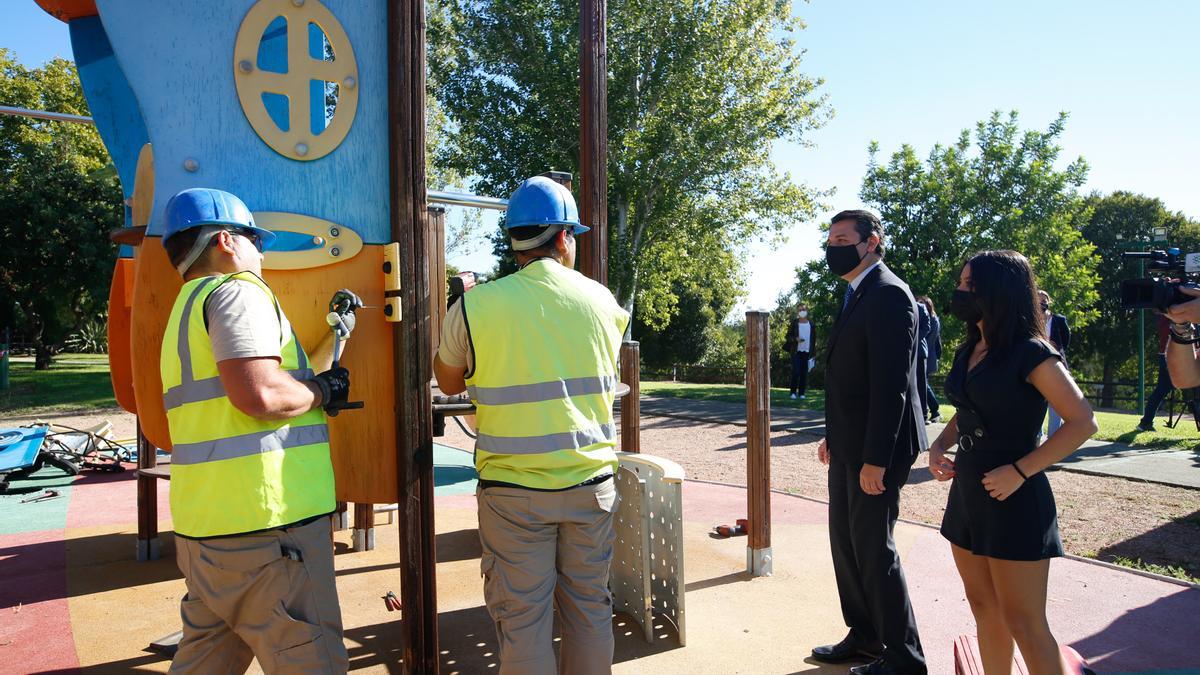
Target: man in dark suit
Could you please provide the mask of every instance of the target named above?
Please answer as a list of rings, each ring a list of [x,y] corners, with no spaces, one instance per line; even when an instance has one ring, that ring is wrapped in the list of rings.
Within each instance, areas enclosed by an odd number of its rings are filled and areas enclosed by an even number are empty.
[[[899,491],[906,482],[914,460],[927,446],[917,382],[918,311],[909,287],[884,265],[883,227],[878,218],[865,210],[839,212],[831,221],[826,256],[830,271],[849,282],[829,338],[826,366],[826,436],[818,448],[819,459],[828,465],[830,540],[843,617],[850,630],[841,643],[813,648],[813,659],[838,663],[868,657],[876,660],[850,669],[851,675],[924,674],[927,670],[893,534],[899,503]]]
[[[932,323],[930,315],[924,304],[918,301],[916,305],[918,312],[918,333],[917,366],[916,372],[918,392],[919,391],[923,422],[929,415],[929,408],[927,390],[927,367],[930,349],[929,344],[930,333],[932,328]]]
[[[1067,351],[1071,338],[1070,328],[1065,315],[1053,313],[1051,309],[1052,301],[1048,293],[1043,290],[1039,290],[1040,306],[1046,326],[1046,331],[1051,343],[1060,354],[1065,364],[1067,360]],[[1052,406],[1048,406],[1048,420],[1046,435],[1050,437],[1062,424],[1062,419]]]

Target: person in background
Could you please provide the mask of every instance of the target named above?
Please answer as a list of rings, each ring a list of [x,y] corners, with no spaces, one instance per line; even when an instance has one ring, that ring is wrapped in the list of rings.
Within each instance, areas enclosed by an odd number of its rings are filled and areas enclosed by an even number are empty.
[[[1012,669],[1015,641],[1032,675],[1065,673],[1059,647],[1048,625],[1046,611],[1049,558],[1063,555],[1053,494],[1044,471],[1071,454],[1098,429],[1092,410],[1066,369],[1057,350],[1047,341],[1032,269],[1026,257],[1014,251],[986,251],[974,256],[962,269],[951,307],[952,315],[966,323],[967,339],[958,349],[944,389],[957,411],[929,448],[929,468],[936,480],[953,480],[940,531],[950,545],[977,626],[980,652],[985,673],[1009,673]],[[1063,414],[1064,423],[1042,443],[1038,441],[1048,402]],[[957,445],[953,461],[945,454]]]
[[[790,322],[785,339],[785,348],[791,359],[791,368],[790,395],[792,399],[804,399],[806,395],[807,378],[810,357],[815,350],[815,333],[812,325],[808,318],[808,306],[802,303],[797,307],[797,317]]]
[[[1065,367],[1067,363],[1067,352],[1071,337],[1069,326],[1065,316],[1060,314],[1054,314],[1051,310],[1052,300],[1047,292],[1043,290],[1038,291],[1041,315],[1046,327],[1046,331],[1050,342],[1058,352]],[[1048,418],[1046,436],[1052,435],[1062,425],[1062,418],[1051,404],[1048,409]]]
[[[1171,322],[1165,315],[1158,315],[1156,322],[1156,330],[1158,341],[1158,374],[1155,388],[1146,400],[1145,409],[1137,427],[1139,431],[1155,432],[1154,420],[1163,402],[1175,387],[1167,362],[1167,350],[1170,339],[1170,328]]]
[[[935,310],[932,300],[927,296],[921,296],[917,298],[918,302],[925,306],[930,319],[930,328],[927,339],[928,355],[926,365],[926,396],[928,419],[932,424],[941,422],[940,409],[940,404],[930,380],[938,371],[940,367],[940,358],[942,353],[941,322]]]
[[[917,298],[916,307],[918,311],[917,368],[916,372],[917,384],[922,412],[922,420],[927,421],[929,417],[928,388],[928,376],[927,369],[929,348],[928,343],[931,327],[931,319],[926,306]]]

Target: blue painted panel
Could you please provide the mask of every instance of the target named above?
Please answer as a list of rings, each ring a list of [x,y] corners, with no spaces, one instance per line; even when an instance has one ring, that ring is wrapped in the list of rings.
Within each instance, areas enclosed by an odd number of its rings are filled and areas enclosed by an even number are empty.
[[[163,207],[173,194],[188,187],[207,186],[233,191],[255,211],[290,211],[325,219],[353,228],[369,245],[389,241],[386,83],[386,11],[384,3],[355,0],[327,0],[324,4],[336,16],[351,39],[358,65],[360,94],[355,122],[343,143],[331,154],[311,162],[295,162],[276,153],[259,138],[242,113],[234,83],[233,53],[237,30],[254,0],[97,0],[100,16],[119,61],[145,113],[150,141],[154,144],[157,176],[154,213],[149,233],[161,235]],[[184,170],[184,159],[195,158],[199,168],[195,173]]]
[[[114,162],[122,187],[124,197],[128,200],[132,196],[137,159],[141,148],[149,138],[136,98],[119,65],[99,17],[92,16],[73,20],[69,24],[72,46],[84,93],[97,128]],[[122,245],[120,257],[132,257],[132,249]],[[131,210],[125,206],[126,226],[133,225]]]

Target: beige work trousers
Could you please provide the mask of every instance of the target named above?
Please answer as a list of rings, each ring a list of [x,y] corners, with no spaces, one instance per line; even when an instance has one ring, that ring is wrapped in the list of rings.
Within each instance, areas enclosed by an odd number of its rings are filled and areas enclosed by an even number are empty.
[[[335,584],[330,519],[321,517],[314,522],[292,528],[238,536],[198,540],[176,537],[177,563],[186,580],[187,593],[181,603],[183,637],[170,669],[170,673],[243,674],[255,656],[265,673],[347,673],[348,659],[342,636],[342,622]]]
[[[618,499],[613,479],[602,483],[553,493],[504,487],[491,487],[477,491],[485,601],[496,628],[500,649],[500,675],[610,674],[614,645],[612,629],[612,599],[607,585],[613,552],[613,517]],[[554,610],[557,609],[561,632],[560,663],[556,669],[553,641]]]

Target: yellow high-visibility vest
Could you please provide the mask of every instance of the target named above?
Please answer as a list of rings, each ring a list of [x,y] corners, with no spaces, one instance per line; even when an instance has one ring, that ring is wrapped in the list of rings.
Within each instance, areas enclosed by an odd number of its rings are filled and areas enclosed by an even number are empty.
[[[172,310],[164,336],[160,362],[164,399],[172,444],[170,503],[175,532],[186,537],[201,538],[248,533],[292,524],[335,511],[334,480],[325,415],[319,408],[289,420],[261,420],[244,414],[230,402],[220,379],[205,321],[204,310],[207,297],[223,283],[242,282],[258,285],[271,299],[282,322],[282,311],[272,290],[254,273],[243,273],[200,278],[185,282]],[[293,333],[281,334],[281,368],[300,380],[312,377],[307,356]]]
[[[606,287],[552,260],[537,260],[516,273],[474,289],[461,300],[474,356],[474,370],[466,379],[468,391],[477,408],[476,466],[481,478],[539,489],[563,489],[616,470],[616,435],[612,412],[619,369],[619,349],[629,318]]]

